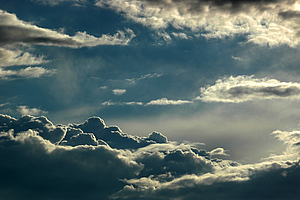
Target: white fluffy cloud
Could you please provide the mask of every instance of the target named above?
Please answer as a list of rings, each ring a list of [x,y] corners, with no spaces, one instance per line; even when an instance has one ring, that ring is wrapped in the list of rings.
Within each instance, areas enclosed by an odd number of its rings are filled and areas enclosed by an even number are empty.
[[[253,100],[276,99],[300,99],[300,83],[290,82],[281,82],[275,79],[270,79],[266,78],[258,79],[251,76],[240,76],[234,77],[230,77],[217,80],[215,85],[210,86],[200,89],[202,95],[195,99],[201,100],[205,102],[227,102],[238,103]]]
[[[284,44],[295,47],[299,44],[299,21],[300,5],[298,1],[285,0],[279,1],[223,1],[214,0],[210,1],[200,0],[195,1],[189,0],[181,0],[177,1],[173,0],[160,0],[156,1],[144,0],[98,0],[96,4],[99,7],[112,9],[122,14],[126,17],[136,22],[155,29],[164,29],[171,26],[179,30],[187,28],[193,31],[197,35],[201,35],[208,38],[219,38],[230,37],[236,35],[247,35],[247,41],[263,45],[268,45],[272,46]]]

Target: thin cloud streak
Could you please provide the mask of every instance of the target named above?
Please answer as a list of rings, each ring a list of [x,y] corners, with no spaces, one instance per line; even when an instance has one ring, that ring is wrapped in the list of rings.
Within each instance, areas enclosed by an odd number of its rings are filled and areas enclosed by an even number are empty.
[[[201,96],[196,97],[196,100],[200,100],[206,102],[216,102],[235,103],[239,103],[247,101],[259,100],[278,99],[289,99],[291,100],[296,99],[300,99],[300,83],[290,82],[281,82],[275,79],[270,79],[266,78],[258,79],[253,76],[240,76],[234,77],[230,77],[217,80],[215,85],[200,88]]]

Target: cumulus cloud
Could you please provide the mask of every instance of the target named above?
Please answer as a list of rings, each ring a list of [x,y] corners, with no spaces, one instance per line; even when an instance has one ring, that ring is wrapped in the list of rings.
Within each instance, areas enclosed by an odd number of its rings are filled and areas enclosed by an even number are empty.
[[[279,139],[288,144],[287,150],[281,155],[275,156],[260,163],[242,165],[234,161],[220,159],[215,157],[225,154],[225,150],[220,147],[209,152],[203,149],[198,149],[187,144],[179,144],[169,141],[162,133],[153,132],[147,137],[134,136],[122,132],[118,126],[107,126],[102,118],[92,117],[79,124],[55,125],[45,117],[22,116],[18,119],[5,115],[0,115],[0,176],[0,195],[7,200],[24,198],[33,199],[80,199],[87,198],[92,200],[97,199],[170,199],[175,198],[180,200],[197,199],[294,199],[299,197],[299,151],[300,131],[276,131],[272,134]]]
[[[147,0],[98,0],[96,6],[112,9],[137,23],[142,24],[153,29],[165,29],[170,26],[179,30],[187,28],[194,32],[195,35],[199,34],[207,38],[218,38],[231,37],[235,35],[246,35],[247,41],[262,45],[276,46],[277,45],[286,44],[294,47],[299,44],[299,17],[300,5],[298,1],[285,0],[279,1],[275,0],[271,1],[218,1],[220,0],[213,1],[199,0],[195,1],[189,0],[188,1],[182,0],[177,1],[173,0],[168,1],[164,0],[153,1]]]
[[[169,100],[166,98],[160,98],[162,99],[153,100],[149,102],[146,104],[144,104],[148,106],[149,105],[177,105],[188,104],[193,103],[192,101],[184,100]]]
[[[126,93],[126,89],[113,89],[112,91],[114,95],[118,95],[118,96],[123,94]]]
[[[240,76],[234,77],[230,77],[217,80],[215,85],[210,86],[201,88],[201,95],[195,99],[201,100],[205,102],[226,102],[237,103],[254,100],[275,99],[300,99],[300,84],[293,82],[281,82],[275,79],[270,79],[266,78],[258,79],[253,76]]]

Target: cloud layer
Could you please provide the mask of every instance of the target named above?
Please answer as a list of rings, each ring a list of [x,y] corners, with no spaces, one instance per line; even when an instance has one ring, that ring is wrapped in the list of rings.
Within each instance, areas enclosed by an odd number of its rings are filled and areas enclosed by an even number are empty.
[[[247,41],[263,45],[268,45],[272,46],[286,44],[294,47],[299,44],[299,19],[300,5],[298,1],[285,0],[279,1],[275,0],[269,1],[221,1],[217,0],[213,1],[199,0],[194,1],[172,0],[169,1],[165,0],[152,1],[148,0],[99,0],[96,4],[99,7],[112,9],[122,14],[127,18],[151,28],[158,30],[165,29],[171,26],[179,31],[186,28],[191,30],[195,36],[203,36],[207,38],[219,38],[230,37],[236,35],[246,35]],[[183,35],[179,33],[172,33],[175,37],[179,36],[182,38],[188,39],[188,35]]]
[[[80,124],[55,125],[45,117],[22,116],[19,120],[6,115],[0,115],[0,176],[0,195],[7,200],[24,198],[37,199],[135,199],[171,199],[175,198],[180,200],[191,199],[294,199],[300,196],[299,189],[299,147],[300,135],[298,131],[289,132],[277,130],[271,134],[288,144],[286,151],[279,155],[272,155],[261,163],[242,165],[234,161],[220,159],[215,156],[225,155],[225,150],[219,147],[209,152],[203,149],[198,149],[188,144],[179,144],[169,141],[166,136],[158,132],[153,132],[147,137],[134,136],[122,132],[118,126],[107,126],[101,118],[93,117]]]
[[[205,102],[226,102],[237,103],[254,100],[275,99],[300,99],[300,84],[293,82],[281,82],[275,79],[270,79],[266,78],[258,79],[251,76],[240,76],[234,77],[230,77],[217,80],[215,85],[210,86],[200,89],[202,95],[195,99],[201,100]]]

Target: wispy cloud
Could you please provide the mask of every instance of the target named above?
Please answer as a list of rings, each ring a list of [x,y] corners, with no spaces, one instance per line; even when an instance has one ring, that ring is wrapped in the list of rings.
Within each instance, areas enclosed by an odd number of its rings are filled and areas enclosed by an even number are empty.
[[[106,101],[102,103],[102,105],[107,106],[122,105],[138,105],[140,106],[145,105],[141,102],[133,102],[135,101],[128,102],[118,102]]]
[[[113,89],[112,91],[114,95],[118,95],[118,96],[123,94],[126,93],[126,89]]]
[[[58,5],[62,3],[73,3],[73,5],[83,5],[89,0],[33,0],[31,1],[42,3],[47,5],[54,6]]]
[[[22,115],[31,115],[35,116],[43,114],[47,114],[49,112],[40,109],[38,108],[28,108],[28,106],[18,106],[17,111]]]
[[[215,85],[210,86],[201,88],[201,95],[195,99],[201,100],[205,102],[226,102],[237,103],[254,100],[275,99],[300,99],[300,83],[290,82],[281,82],[275,79],[270,79],[266,78],[258,79],[253,76],[242,76],[232,77],[224,78],[217,80]]]
[[[162,99],[153,100],[147,103],[140,102],[136,101],[126,102],[113,102],[110,100],[105,102],[101,104],[105,106],[124,105],[131,105],[148,106],[157,105],[161,106],[170,105],[176,105],[189,104],[193,103],[193,101],[183,100],[169,100],[166,98],[160,98]]]
[[[19,50],[14,51],[2,48],[0,48],[0,67],[12,66],[17,65],[21,66],[22,65],[38,65],[40,64],[50,62],[46,60],[45,60],[43,56],[41,56],[37,57],[27,52],[23,52]]]
[[[177,38],[184,39],[192,39],[192,37],[187,35],[186,33],[180,33],[172,32],[172,35]]]
[[[184,100],[169,100],[166,98],[160,98],[162,99],[153,100],[145,104],[146,106],[153,105],[176,105],[189,104],[193,103],[192,101]]]
[[[148,73],[150,74],[143,75],[138,78],[134,78],[126,79],[124,79],[132,84],[134,84],[138,81],[145,79],[159,78],[160,77],[164,75],[161,73]]]
[[[0,44],[30,44],[43,45],[56,46],[76,48],[85,47],[92,47],[102,45],[127,45],[135,35],[132,30],[128,29],[124,31],[119,31],[114,35],[103,35],[99,38],[88,34],[85,32],[77,32],[74,36],[70,36],[59,32],[44,28],[41,28],[30,23],[18,19],[16,15],[0,10],[0,31],[1,29],[0,38]]]
[[[232,55],[232,59],[239,61],[243,61],[243,59],[239,57],[233,56]]]
[[[29,67],[18,70],[3,70],[3,68],[0,68],[0,78],[3,79],[8,79],[8,80],[16,78],[39,78],[42,76],[51,76],[56,73],[56,69],[46,69],[42,67]]]

